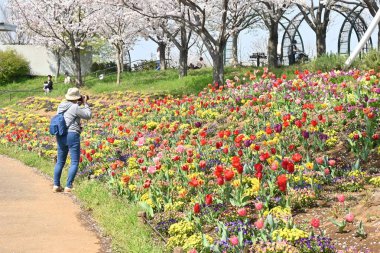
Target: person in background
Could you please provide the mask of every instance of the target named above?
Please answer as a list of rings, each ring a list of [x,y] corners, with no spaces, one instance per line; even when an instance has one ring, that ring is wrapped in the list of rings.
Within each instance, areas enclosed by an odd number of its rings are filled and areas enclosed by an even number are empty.
[[[44,82],[44,88],[43,88],[45,92],[45,94],[49,93],[53,90],[53,86],[52,77],[51,75],[48,75],[48,80]]]
[[[64,84],[70,84],[71,80],[71,78],[68,72],[65,72]]]
[[[206,67],[206,65],[203,59],[203,57],[200,57],[198,62],[196,64],[195,68],[198,69],[203,68],[201,67]]]
[[[80,93],[78,88],[69,88],[65,96],[65,100],[58,107],[57,113],[63,113],[66,124],[68,128],[68,134],[61,136],[57,135],[57,161],[54,170],[54,181],[53,192],[61,192],[70,193],[72,189],[74,179],[77,173],[80,157],[80,135],[82,131],[81,119],[85,119],[87,120],[91,118],[91,110],[88,104],[87,105],[88,96],[82,96]],[[68,153],[70,153],[71,162],[65,188],[63,189],[60,182],[62,171],[66,161]]]

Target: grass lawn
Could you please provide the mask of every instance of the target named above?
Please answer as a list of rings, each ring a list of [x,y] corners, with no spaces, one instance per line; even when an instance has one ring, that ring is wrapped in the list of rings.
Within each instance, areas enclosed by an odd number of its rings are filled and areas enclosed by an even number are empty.
[[[115,74],[106,74],[103,80],[99,80],[97,76],[93,75],[89,75],[84,78],[85,85],[82,89],[84,93],[91,94],[108,93],[116,91],[132,91],[155,95],[171,95],[178,96],[190,94],[196,94],[203,90],[210,83],[212,83],[212,68],[206,68],[197,70],[188,70],[188,76],[180,79],[176,69],[170,69],[163,71],[159,71],[151,70],[135,72],[126,72],[122,73],[121,82],[120,86],[116,84],[116,78]],[[0,86],[0,108],[9,105],[13,105],[19,100],[31,96],[39,96],[44,95],[42,88],[46,77],[34,77],[32,78],[23,78],[7,85]],[[232,79],[236,76],[240,77],[248,71],[254,72],[255,67],[237,67],[239,68],[225,67],[225,79]],[[71,85],[64,85],[62,75],[58,80],[54,80],[54,90],[46,96],[56,97],[62,97]],[[291,68],[290,67],[274,69],[273,72],[278,76],[286,74],[290,77],[294,75],[295,66]]]

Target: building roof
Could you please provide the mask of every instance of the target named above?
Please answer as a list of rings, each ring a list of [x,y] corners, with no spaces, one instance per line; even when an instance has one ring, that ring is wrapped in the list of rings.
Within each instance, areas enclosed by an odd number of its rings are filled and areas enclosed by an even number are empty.
[[[14,25],[9,24],[4,22],[0,22],[0,31],[14,31],[16,30],[16,26]]]

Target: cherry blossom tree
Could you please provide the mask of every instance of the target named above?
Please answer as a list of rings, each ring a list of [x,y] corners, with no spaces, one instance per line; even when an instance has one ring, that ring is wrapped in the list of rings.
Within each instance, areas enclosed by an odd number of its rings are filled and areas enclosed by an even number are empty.
[[[269,32],[268,45],[267,51],[268,59],[268,65],[272,67],[278,67],[277,53],[278,39],[279,41],[278,34],[279,22],[292,3],[297,0],[258,0],[259,6],[256,11],[261,17],[263,21]]]
[[[233,31],[238,30],[241,25],[248,17],[244,15],[235,15],[236,12],[251,7],[255,0],[170,0],[166,1],[152,0],[141,1],[137,0],[119,0],[125,5],[143,15],[153,18],[160,18],[173,20],[179,25],[183,23],[196,34],[201,37],[213,61],[213,76],[214,82],[218,85],[223,83],[224,79],[224,52],[227,41]]]
[[[88,40],[94,35],[98,28],[96,15],[99,11],[99,6],[94,4],[89,0],[10,0],[9,3],[12,9],[20,13],[20,17],[17,21],[18,26],[36,33],[35,39],[38,39],[42,42],[39,44],[53,44],[67,49],[71,54],[72,59],[75,65],[77,86],[82,86],[81,51],[85,46]]]
[[[10,45],[21,45],[28,44],[30,41],[31,34],[24,30],[20,27],[18,27],[15,32],[4,32],[0,33],[0,42]],[[18,19],[20,18],[20,14],[17,12],[12,12],[10,8],[7,8],[7,5],[3,5],[5,6],[0,6],[0,16],[3,16],[3,18],[6,23],[15,24]]]
[[[310,27],[316,34],[316,40],[317,56],[320,56],[326,53],[326,38],[327,30],[330,20],[330,16],[332,9],[333,5],[338,1],[335,0],[319,0],[317,5],[315,5],[314,1],[310,1],[309,3],[297,4],[298,9],[300,10],[303,15],[305,20]]]
[[[99,35],[103,38],[107,40],[113,47],[115,51],[115,59],[117,67],[117,84],[120,84],[120,78],[121,74],[124,70],[124,56],[125,50],[131,50],[138,38],[139,34],[142,29],[139,20],[139,16],[137,13],[125,8],[121,8],[115,5],[102,4],[101,9],[98,15],[101,19],[99,21]]]

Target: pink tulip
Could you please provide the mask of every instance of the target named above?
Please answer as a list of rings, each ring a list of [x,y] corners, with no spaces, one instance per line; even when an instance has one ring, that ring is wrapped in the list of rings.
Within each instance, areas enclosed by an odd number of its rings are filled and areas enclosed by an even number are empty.
[[[178,145],[176,149],[176,152],[179,153],[183,153],[185,151],[185,147],[182,145]]]
[[[345,217],[345,220],[348,222],[352,223],[354,219],[354,215],[352,213],[348,213]]]
[[[147,172],[150,174],[154,174],[155,173],[157,169],[156,170],[156,166],[149,166]]]
[[[335,160],[329,160],[328,163],[330,166],[335,166],[336,162]]]
[[[345,196],[342,194],[338,194],[337,196],[338,202],[343,203],[345,200]]]
[[[255,206],[256,210],[260,211],[261,209],[262,211],[263,205],[261,202],[257,202],[259,203],[255,203]]]
[[[317,163],[318,164],[320,165],[323,164],[324,161],[323,157],[318,157],[315,159]]]
[[[277,162],[273,162],[271,165],[271,170],[276,171],[278,168],[278,163]]]
[[[231,244],[235,246],[238,245],[239,241],[237,237],[235,236],[233,236],[229,238],[229,240],[231,243]]]
[[[139,138],[138,139],[137,146],[139,146],[139,147],[144,145],[145,143],[145,138],[143,137]]]
[[[258,219],[260,220],[257,220],[254,224],[257,229],[262,229],[264,226],[264,221],[262,219]]]
[[[330,174],[330,170],[327,168],[326,167],[324,171],[325,175],[329,175]]]
[[[245,217],[247,214],[247,212],[245,208],[241,208],[237,210],[238,215],[242,217]]]

